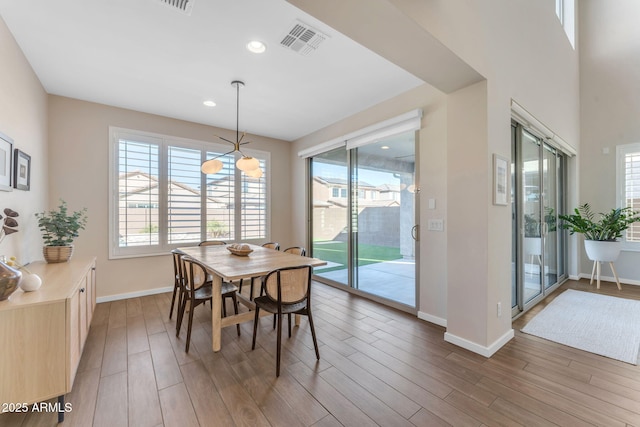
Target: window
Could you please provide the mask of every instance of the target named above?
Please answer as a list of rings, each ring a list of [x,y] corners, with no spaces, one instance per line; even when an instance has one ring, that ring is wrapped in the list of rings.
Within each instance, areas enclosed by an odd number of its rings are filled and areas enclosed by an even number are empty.
[[[261,178],[248,177],[235,167],[237,153],[222,155],[231,148],[226,145],[200,142],[110,127],[111,154],[110,173],[111,198],[110,211],[110,258],[164,254],[175,247],[192,245],[203,240],[268,239],[268,181],[269,153],[243,149],[246,154],[257,158],[264,173]],[[200,172],[200,166],[203,161],[218,156],[223,163],[223,169],[214,175],[205,175]]]
[[[340,189],[336,187],[335,187],[333,188],[332,189],[332,197],[339,197],[339,195]]]
[[[631,144],[618,146],[616,150],[617,164],[617,206],[624,207],[630,207],[635,211],[640,211],[640,143]],[[626,233],[623,237],[627,245],[627,249],[633,249],[640,250],[640,222],[636,222],[629,227]]]
[[[575,50],[575,0],[555,0],[555,12],[572,46]]]

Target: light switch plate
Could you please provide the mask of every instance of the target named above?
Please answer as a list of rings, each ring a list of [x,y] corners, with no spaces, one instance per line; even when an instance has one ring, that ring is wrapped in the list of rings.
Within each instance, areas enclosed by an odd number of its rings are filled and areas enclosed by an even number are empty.
[[[444,223],[442,219],[429,219],[428,222],[427,226],[428,230],[433,231],[444,231]]]

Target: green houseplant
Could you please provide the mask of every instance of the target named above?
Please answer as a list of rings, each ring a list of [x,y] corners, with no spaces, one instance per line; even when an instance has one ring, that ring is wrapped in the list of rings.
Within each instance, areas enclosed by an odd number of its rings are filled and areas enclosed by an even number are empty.
[[[614,262],[621,251],[621,242],[617,240],[622,236],[624,231],[628,229],[631,224],[640,220],[640,213],[634,211],[629,207],[612,209],[606,213],[595,214],[588,202],[574,209],[573,214],[559,216],[562,222],[561,227],[569,230],[570,234],[583,234],[585,239],[585,249],[590,259],[594,261]]]
[[[73,241],[79,235],[79,231],[84,229],[87,221],[86,208],[69,213],[66,202],[61,199],[58,208],[47,212],[36,213],[39,228],[42,234],[45,245],[43,251],[45,259],[48,263],[65,262],[70,258],[73,252]]]

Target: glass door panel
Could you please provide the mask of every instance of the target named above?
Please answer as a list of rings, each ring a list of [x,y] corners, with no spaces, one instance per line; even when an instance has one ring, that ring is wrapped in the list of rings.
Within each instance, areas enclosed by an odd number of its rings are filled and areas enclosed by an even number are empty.
[[[416,242],[414,238],[416,220],[415,187],[415,134],[411,132],[390,139],[386,139],[351,150],[353,167],[352,178],[352,218],[354,269],[354,287],[365,292],[410,306],[415,308],[416,287],[415,260]]]
[[[354,287],[368,293],[413,307],[416,302],[416,277],[414,227],[416,223],[415,186],[415,136],[413,131],[404,134],[378,141],[352,150],[352,191],[351,195],[354,267]]]
[[[557,180],[557,154],[555,149],[545,144],[543,150],[543,195],[542,199],[543,203],[544,219],[542,230],[544,239],[544,264],[542,280],[546,289],[557,283],[558,273],[558,235],[556,227],[557,221]]]
[[[349,183],[348,160],[348,152],[342,148],[315,156],[311,160],[311,200],[312,228],[311,232],[312,242],[311,254],[315,257],[327,261],[327,265],[314,268],[314,274],[341,284],[349,285],[348,252],[349,219],[348,202]]]
[[[523,300],[524,304],[542,294],[542,237],[541,214],[541,190],[540,167],[540,148],[539,141],[524,130],[522,134],[521,151],[522,160],[521,165],[522,182],[521,194],[523,195],[524,235],[523,256],[524,274]]]

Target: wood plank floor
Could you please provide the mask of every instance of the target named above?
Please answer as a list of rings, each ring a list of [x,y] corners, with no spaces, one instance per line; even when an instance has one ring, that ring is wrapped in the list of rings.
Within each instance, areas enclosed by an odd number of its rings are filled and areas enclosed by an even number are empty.
[[[66,398],[74,407],[67,415],[64,426],[271,426],[508,426],[526,425],[537,426],[640,426],[640,368],[519,333],[519,329],[561,291],[569,288],[640,299],[640,287],[624,285],[620,293],[612,283],[603,283],[600,292],[585,281],[571,281],[514,323],[515,337],[489,360],[443,341],[444,329],[375,303],[321,284],[314,283],[314,315],[322,360],[316,361],[307,321],[304,317],[291,339],[283,338],[282,376],[275,378],[275,334],[270,316],[261,320],[256,351],[251,351],[252,322],[243,324],[240,338],[233,327],[224,329],[221,353],[211,352],[210,307],[197,306],[190,353],[184,353],[186,330],[176,339],[174,321],[168,321],[170,294],[166,294],[98,304],[72,392]],[[1,414],[0,426],[56,426],[56,415],[47,413]]]

